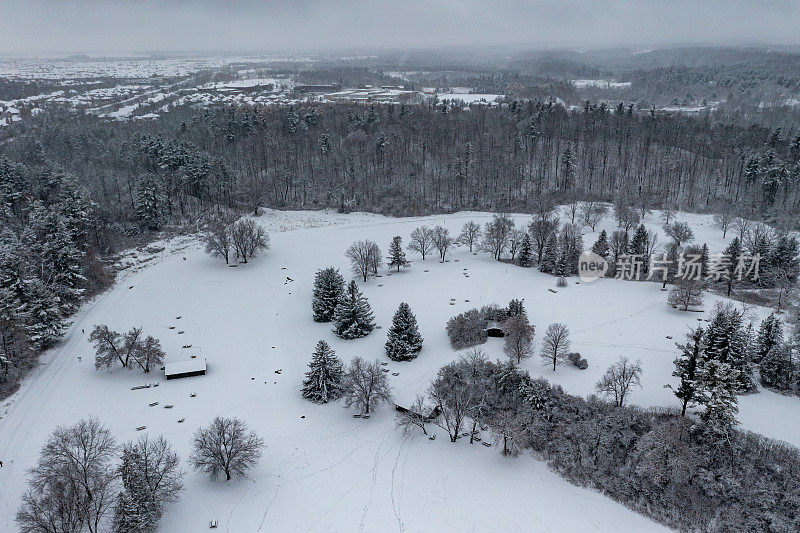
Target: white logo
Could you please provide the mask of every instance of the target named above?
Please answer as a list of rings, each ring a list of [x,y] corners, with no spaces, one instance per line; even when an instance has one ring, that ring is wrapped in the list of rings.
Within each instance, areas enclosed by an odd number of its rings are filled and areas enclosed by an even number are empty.
[[[604,276],[608,269],[608,263],[604,258],[595,253],[590,250],[586,250],[580,255],[578,263],[578,273],[581,280],[588,283]]]

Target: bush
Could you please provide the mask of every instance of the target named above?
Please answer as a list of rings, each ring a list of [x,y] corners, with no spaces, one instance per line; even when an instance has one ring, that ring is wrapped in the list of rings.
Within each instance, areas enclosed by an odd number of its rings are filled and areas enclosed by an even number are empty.
[[[451,345],[455,349],[459,349],[474,346],[486,342],[487,336],[485,328],[486,324],[485,314],[480,310],[474,308],[449,319],[446,329]]]
[[[567,359],[569,363],[579,369],[584,370],[588,368],[588,364],[587,360],[582,358],[580,353],[576,352],[572,352],[567,355]]]
[[[563,276],[559,276],[556,283],[557,287],[562,288],[563,288],[567,286],[567,282],[565,277]]]

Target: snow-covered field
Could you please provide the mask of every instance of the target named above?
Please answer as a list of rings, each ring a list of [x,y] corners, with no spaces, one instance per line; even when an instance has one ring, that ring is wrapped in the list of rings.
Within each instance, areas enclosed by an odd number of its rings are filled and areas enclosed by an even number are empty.
[[[408,302],[418,318],[425,343],[418,360],[388,364],[396,402],[406,405],[425,390],[439,367],[460,355],[450,348],[443,326],[451,315],[487,303],[505,304],[513,297],[523,297],[538,338],[550,322],[564,322],[570,327],[574,347],[590,362],[587,371],[562,366],[554,373],[535,358],[523,362],[524,369],[563,385],[568,392],[586,396],[609,364],[622,355],[644,362],[643,389],[634,391],[632,402],[648,406],[674,406],[677,402],[667,389],[678,340],[706,314],[682,313],[667,307],[659,284],[602,279],[592,283],[571,284],[554,294],[555,278],[457,249],[446,263],[415,257],[410,269],[361,284],[382,328],[361,340],[343,341],[311,318],[311,285],[316,270],[333,264],[348,273],[344,251],[351,242],[369,237],[385,249],[392,236],[401,235],[407,244],[409,233],[420,224],[442,224],[456,234],[466,220],[488,221],[489,213],[469,213],[397,220],[376,215],[270,211],[258,220],[271,232],[271,249],[247,265],[232,269],[204,254],[199,243],[172,242],[144,267],[123,271],[114,287],[82,308],[60,346],[48,353],[18,393],[0,405],[0,531],[14,531],[13,518],[26,485],[25,471],[35,464],[41,446],[54,428],[93,415],[109,426],[120,441],[136,438],[138,425],[153,435],[164,434],[184,460],[186,490],[163,518],[160,531],[199,531],[215,518],[224,531],[488,531],[657,531],[665,528],[592,490],[572,486],[532,457],[504,458],[496,448],[450,442],[439,428],[436,441],[395,430],[393,409],[385,408],[368,420],[356,419],[339,404],[315,405],[300,398],[300,384],[315,343],[325,338],[345,362],[356,356],[387,361],[383,348],[386,331],[399,302]],[[243,481],[211,481],[189,469],[190,440],[195,429],[219,415],[241,417],[264,438],[268,448],[258,466]],[[208,375],[167,382],[159,372],[149,375],[133,370],[95,371],[88,333],[96,323],[122,331],[141,324],[145,333],[159,338],[170,360],[186,359],[192,352],[208,360]],[[740,399],[743,427],[800,445],[800,428],[787,422],[800,416],[800,400],[763,392]],[[696,242],[707,242],[714,253],[726,244],[708,216],[680,215],[695,228]],[[492,358],[502,357],[502,342],[491,338],[484,348]],[[585,228],[584,245],[589,248],[598,235]],[[156,381],[159,387],[133,391],[130,387]],[[653,229],[661,226],[655,213],[646,220]],[[615,229],[608,219],[596,231]],[[706,296],[706,309],[712,309],[715,297]],[[527,224],[529,217],[518,215],[517,225]]]

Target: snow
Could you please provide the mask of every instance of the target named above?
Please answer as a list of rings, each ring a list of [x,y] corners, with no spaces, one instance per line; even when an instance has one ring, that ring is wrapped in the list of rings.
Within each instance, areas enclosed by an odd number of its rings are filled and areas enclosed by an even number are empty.
[[[605,79],[578,79],[570,81],[579,89],[592,87],[593,88],[616,89],[625,89],[631,87],[631,82],[621,82]]]
[[[395,428],[392,409],[384,408],[368,420],[355,419],[339,404],[315,405],[301,399],[301,383],[316,342],[324,338],[345,362],[356,356],[387,361],[382,345],[397,304],[405,300],[416,314],[425,343],[418,359],[403,363],[388,362],[396,403],[408,405],[424,391],[440,366],[460,356],[449,345],[444,326],[448,318],[467,309],[490,303],[506,304],[512,297],[523,297],[539,341],[549,322],[565,322],[572,332],[573,346],[590,362],[587,371],[561,366],[555,373],[535,358],[523,362],[524,369],[562,385],[570,393],[588,395],[606,368],[621,355],[643,360],[642,390],[633,391],[632,402],[647,406],[677,406],[669,389],[676,340],[710,313],[681,313],[667,307],[659,284],[603,279],[557,289],[553,277],[457,249],[444,264],[410,254],[412,268],[360,284],[382,328],[361,340],[343,341],[333,335],[330,325],[312,322],[311,287],[316,269],[333,264],[349,277],[344,251],[351,242],[369,237],[385,248],[394,235],[408,236],[420,224],[442,224],[456,234],[466,220],[490,221],[488,213],[459,213],[443,216],[397,219],[361,213],[269,211],[257,220],[271,233],[271,250],[236,269],[206,255],[197,241],[183,237],[120,256],[117,263],[127,267],[110,290],[82,306],[61,344],[46,354],[17,394],[0,404],[0,487],[0,530],[14,530],[13,518],[26,485],[25,471],[35,464],[40,449],[52,429],[90,415],[107,424],[121,442],[138,437],[141,425],[152,435],[164,434],[183,459],[186,489],[164,517],[159,531],[199,531],[215,518],[226,531],[290,530],[443,531],[467,530],[584,531],[661,531],[665,528],[592,490],[573,486],[532,457],[505,458],[493,447],[448,442],[445,432],[430,428],[438,437],[434,442],[418,434],[407,436]],[[160,340],[170,362],[202,354],[215,371],[206,375],[168,382],[157,371],[147,375],[135,370],[95,371],[88,336],[95,323],[123,332],[137,325]],[[210,481],[192,470],[188,463],[192,433],[216,416],[239,416],[266,440],[265,456],[243,481]],[[763,391],[741,399],[743,427],[800,445],[800,432],[784,422],[800,416],[800,400]],[[698,242],[708,242],[712,252],[722,250],[727,242],[708,216],[680,214],[678,218],[693,225]],[[490,339],[483,347],[492,359],[502,357],[502,339]],[[601,229],[616,229],[609,218],[594,233],[585,228],[584,243],[589,248]],[[657,212],[646,218],[648,227],[661,228]],[[514,215],[518,225],[529,222],[527,215]],[[130,389],[156,380],[159,387]],[[706,310],[718,298],[706,296]]]
[[[439,93],[438,98],[442,101],[454,101],[458,100],[462,101],[466,104],[496,104],[498,100],[505,96],[501,94],[496,94],[457,92],[450,93]]]

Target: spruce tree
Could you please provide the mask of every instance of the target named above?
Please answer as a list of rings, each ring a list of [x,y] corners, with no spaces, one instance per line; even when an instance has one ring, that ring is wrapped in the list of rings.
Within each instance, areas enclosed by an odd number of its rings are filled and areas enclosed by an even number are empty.
[[[605,230],[602,230],[597,240],[592,247],[592,251],[596,254],[605,259],[608,257],[609,252],[610,248],[609,247],[607,234]]]
[[[401,267],[408,267],[410,264],[405,255],[402,245],[402,238],[399,236],[394,236],[389,246],[389,253],[387,267],[388,268],[396,267],[399,273]]]
[[[542,253],[539,264],[539,270],[544,273],[553,273],[556,267],[556,263],[559,256],[558,250],[559,251],[556,234],[552,234],[548,239]]]
[[[330,322],[333,318],[338,302],[344,291],[345,282],[338,270],[333,267],[318,270],[315,276],[312,305],[313,317],[316,322]]]
[[[684,416],[688,407],[696,402],[698,398],[696,375],[697,366],[702,352],[703,347],[704,331],[702,327],[699,327],[687,335],[688,342],[682,345],[676,342],[676,346],[682,350],[681,355],[674,360],[675,369],[672,375],[680,379],[680,383],[677,388],[672,388],[675,395],[682,403],[682,409],[681,414]]]
[[[765,386],[784,392],[795,392],[797,389],[797,364],[792,355],[792,347],[785,343],[781,343],[772,347],[762,360],[759,366],[761,383]]]
[[[738,424],[736,417],[738,413],[738,403],[736,395],[738,384],[738,372],[728,364],[717,360],[710,360],[704,362],[697,372],[698,400],[704,407],[699,413],[701,419],[712,436],[716,438],[726,437],[734,426]]]
[[[752,368],[748,359],[748,350],[745,331],[742,326],[741,315],[732,309],[719,309],[713,318],[706,331],[704,342],[703,364],[712,360],[727,364],[735,371],[737,382],[736,390],[740,393],[746,393],[755,390]]]
[[[316,403],[325,403],[338,399],[342,393],[342,386],[343,366],[327,342],[320,340],[317,344],[311,361],[308,365],[310,370],[305,374],[306,378],[303,383],[302,393],[303,397]]]
[[[700,255],[701,271],[701,278],[707,276],[709,269],[710,262],[709,247],[705,242],[702,246]]]
[[[523,301],[519,299],[513,299],[509,301],[507,309],[507,313],[508,317],[512,317],[520,315],[526,315],[526,311],[524,307]]]
[[[783,328],[781,320],[775,317],[774,313],[772,313],[763,320],[759,328],[756,340],[756,345],[753,356],[754,362],[759,363],[770,351],[774,347],[780,344],[783,340]]]
[[[522,239],[519,252],[517,259],[518,266],[526,268],[530,267],[532,264],[532,245],[531,241],[530,236],[527,232],[525,232]]]
[[[354,339],[364,337],[371,333],[374,328],[373,315],[371,308],[366,298],[361,294],[355,281],[352,279],[340,299],[335,311],[333,319],[334,327],[333,331],[341,338],[346,339]]]
[[[33,346],[40,350],[50,347],[55,341],[63,335],[65,326],[59,310],[59,301],[56,295],[39,279],[35,279],[26,283],[24,301],[22,311],[24,319],[24,328]]]
[[[394,361],[404,361],[411,360],[417,357],[422,348],[423,339],[420,335],[416,318],[407,303],[401,303],[398,308],[394,316],[392,325],[388,332],[388,337],[385,347],[387,356]]]

